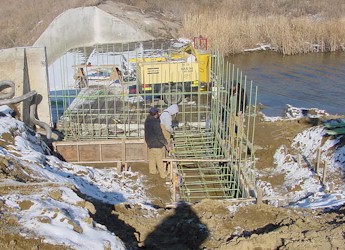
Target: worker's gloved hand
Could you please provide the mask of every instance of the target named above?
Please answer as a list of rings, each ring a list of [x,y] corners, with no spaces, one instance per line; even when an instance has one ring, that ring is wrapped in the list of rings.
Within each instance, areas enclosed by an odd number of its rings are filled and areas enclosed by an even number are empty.
[[[177,120],[173,120],[172,123],[171,127],[173,128],[177,128],[179,125],[179,121]]]
[[[169,152],[170,157],[171,156],[174,156],[175,154],[175,150],[173,149],[172,148]]]

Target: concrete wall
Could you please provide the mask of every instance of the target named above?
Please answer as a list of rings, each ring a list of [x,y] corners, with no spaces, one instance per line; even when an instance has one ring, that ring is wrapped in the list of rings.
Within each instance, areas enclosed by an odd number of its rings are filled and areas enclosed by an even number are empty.
[[[21,96],[32,90],[36,90],[37,91],[40,102],[37,108],[38,119],[50,125],[51,124],[50,107],[48,97],[48,89],[46,59],[45,51],[44,48],[24,47],[22,48],[13,48],[0,50],[0,80],[12,80],[15,84],[15,97]],[[29,111],[30,105],[30,100],[26,100],[18,104],[18,108],[20,119],[29,125],[29,119],[30,115]]]
[[[150,40],[155,38],[142,30],[137,29],[118,18],[105,12],[96,7],[82,7],[68,10],[56,18],[34,44],[35,47],[46,47],[47,51],[48,66],[70,49],[85,46],[91,46],[96,44],[115,43],[126,43],[136,41],[141,41]]]
[[[27,69],[28,75],[28,88],[31,90],[36,90],[38,94],[38,100],[39,102],[37,106],[37,117],[42,121],[50,125],[52,125],[50,105],[49,94],[48,78],[47,65],[46,52],[44,48],[29,47],[25,49],[26,53]]]

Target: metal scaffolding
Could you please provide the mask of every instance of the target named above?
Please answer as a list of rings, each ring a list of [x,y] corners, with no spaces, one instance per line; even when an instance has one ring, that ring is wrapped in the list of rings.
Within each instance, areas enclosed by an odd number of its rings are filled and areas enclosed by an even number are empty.
[[[162,111],[174,102],[179,104],[179,112],[174,118],[176,125],[173,140],[173,151],[169,159],[173,176],[179,179],[175,183],[180,199],[191,202],[207,198],[234,198],[247,197],[254,186],[255,178],[252,171],[255,166],[254,146],[254,137],[256,110],[257,90],[235,66],[228,62],[220,54],[212,53],[212,81],[205,84],[200,81],[192,84],[182,79],[176,84],[168,84],[169,91],[159,92],[154,88],[163,89],[168,87],[165,83],[158,83],[149,91],[143,91],[142,84],[137,79],[136,63],[149,57],[154,66],[156,62],[154,58],[162,59],[171,56],[176,48],[172,48],[171,43],[158,42],[141,43],[104,45],[91,48],[81,48],[70,51],[52,65],[49,69],[51,93],[50,97],[53,120],[64,135],[65,141],[126,139],[133,138],[144,138],[144,122],[150,107],[154,106]],[[112,69],[119,66],[122,74],[120,79],[111,79]],[[85,70],[85,82],[81,83],[76,74],[82,66]],[[100,70],[96,78],[90,73],[95,69]],[[170,75],[176,73],[168,71]],[[91,65],[86,64],[91,61]]]

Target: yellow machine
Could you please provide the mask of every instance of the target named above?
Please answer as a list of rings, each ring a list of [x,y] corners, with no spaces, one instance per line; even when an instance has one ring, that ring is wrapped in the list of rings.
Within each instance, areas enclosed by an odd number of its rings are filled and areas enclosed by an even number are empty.
[[[167,93],[178,92],[182,95],[183,92],[190,92],[194,90],[201,90],[205,89],[210,85],[211,79],[211,54],[207,50],[197,49],[190,43],[177,51],[166,56],[151,58],[145,58],[137,60],[136,74],[140,90],[147,93]],[[178,98],[179,103],[183,98]]]

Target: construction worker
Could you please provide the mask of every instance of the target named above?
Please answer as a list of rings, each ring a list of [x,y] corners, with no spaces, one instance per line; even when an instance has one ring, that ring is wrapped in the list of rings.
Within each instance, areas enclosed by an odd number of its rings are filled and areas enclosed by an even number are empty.
[[[85,88],[87,85],[87,76],[86,78],[84,71],[84,67],[83,69],[82,67],[78,69],[74,76],[75,82],[75,86],[73,87],[78,88]]]
[[[167,178],[167,173],[163,162],[163,158],[165,150],[170,150],[167,142],[163,135],[162,130],[160,125],[159,112],[157,108],[153,107],[149,111],[149,116],[146,118],[144,127],[145,129],[145,140],[148,147],[148,154],[149,170],[150,174],[155,174],[159,173],[161,178]]]
[[[163,111],[160,116],[160,120],[162,131],[167,142],[168,142],[168,146],[171,147],[171,137],[173,133],[172,120],[172,116],[178,113],[179,111],[178,105],[177,104],[173,104]]]
[[[243,136],[244,114],[244,112],[247,106],[247,99],[245,91],[243,87],[240,83],[233,83],[232,87],[230,90],[231,95],[230,98],[230,107],[232,114],[231,118],[229,120],[230,123],[227,125],[231,128],[230,131],[230,141],[232,146],[234,146],[235,140],[235,136],[239,138]]]
[[[110,80],[110,84],[113,83],[117,83],[122,84],[122,74],[118,67],[114,68],[113,67],[109,78]]]

